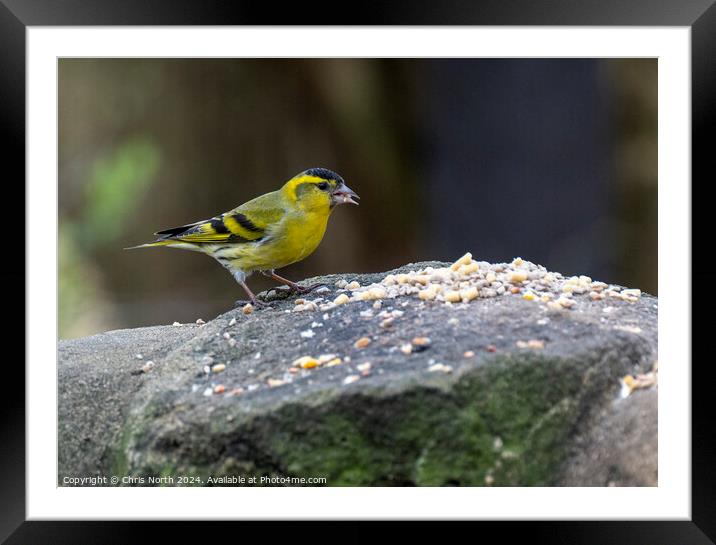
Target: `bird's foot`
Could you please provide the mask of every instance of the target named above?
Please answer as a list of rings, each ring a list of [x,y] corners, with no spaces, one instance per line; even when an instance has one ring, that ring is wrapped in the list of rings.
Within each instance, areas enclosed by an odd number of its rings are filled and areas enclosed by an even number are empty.
[[[284,299],[289,297],[293,294],[306,294],[311,292],[318,288],[328,286],[324,283],[318,283],[308,286],[302,286],[295,283],[291,285],[270,288],[265,292],[264,297],[268,298],[272,291],[279,297],[272,297],[272,299]]]
[[[309,293],[321,287],[327,287],[327,284],[323,283],[317,283],[309,286],[301,286],[296,283],[294,290],[300,294],[304,294]]]
[[[250,304],[255,308],[262,309],[267,308],[271,308],[270,303],[256,299],[251,300],[236,300],[234,304],[235,308],[247,306],[245,305]]]

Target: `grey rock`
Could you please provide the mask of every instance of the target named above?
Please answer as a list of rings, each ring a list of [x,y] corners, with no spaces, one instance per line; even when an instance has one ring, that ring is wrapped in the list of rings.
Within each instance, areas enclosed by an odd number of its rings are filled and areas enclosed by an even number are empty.
[[[596,301],[577,294],[574,309],[554,313],[543,304],[508,295],[450,306],[409,296],[383,301],[382,310],[404,310],[389,327],[380,327],[381,318],[360,316],[373,302],[352,302],[327,311],[292,312],[295,300],[272,292],[273,306],[247,315],[235,308],[201,326],[195,324],[122,330],[59,343],[59,484],[65,476],[119,475],[136,477],[132,484],[150,484],[148,477],[171,476],[174,484],[207,484],[208,477],[325,477],[327,485],[653,485],[656,481],[656,389],[638,393],[618,401],[620,377],[649,370],[657,356],[657,299],[645,294],[638,302]],[[289,373],[290,363],[300,356],[329,353],[351,358],[349,363]],[[333,300],[338,278],[365,284],[380,281],[387,273],[368,275],[332,275],[307,280],[303,283],[325,282],[332,291],[322,297]],[[418,336],[431,337],[428,349],[406,356],[398,347]],[[543,339],[544,349],[518,348],[517,340]],[[219,374],[204,372],[208,358],[227,367]],[[419,263],[389,272],[398,273],[443,263]],[[367,348],[355,349],[354,342],[365,335],[373,340]],[[612,448],[616,434],[629,444],[619,452]],[[450,372],[428,370],[437,363],[453,368]],[[628,418],[640,420],[639,433],[633,433]],[[221,384],[224,394],[203,395]],[[141,366],[150,359],[155,365],[145,373]],[[178,483],[178,477],[195,477],[194,482]],[[298,334],[309,328],[316,334],[309,338]],[[357,366],[372,363],[365,376]],[[476,352],[472,359],[462,356],[467,349]],[[346,385],[345,378],[356,375],[361,378]]]
[[[577,436],[574,442],[574,452],[565,464],[562,477],[557,484],[568,486],[658,486],[657,470],[658,464],[657,433],[657,388],[651,388],[646,390],[636,390],[627,398],[614,400],[596,414],[591,424],[584,433]]]

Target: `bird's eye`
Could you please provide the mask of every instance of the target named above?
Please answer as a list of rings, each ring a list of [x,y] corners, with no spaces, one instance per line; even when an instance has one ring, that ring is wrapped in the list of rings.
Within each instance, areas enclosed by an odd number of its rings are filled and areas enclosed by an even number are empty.
[[[320,190],[327,190],[329,186],[329,183],[327,182],[320,182],[322,183],[318,183],[317,186]]]

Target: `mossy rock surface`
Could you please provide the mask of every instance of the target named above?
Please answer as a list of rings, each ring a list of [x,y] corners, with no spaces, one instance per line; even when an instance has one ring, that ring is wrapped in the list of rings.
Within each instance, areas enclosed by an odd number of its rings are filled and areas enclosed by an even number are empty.
[[[587,479],[588,471],[575,471],[573,465],[589,463],[590,436],[597,436],[605,414],[626,408],[629,401],[618,399],[620,377],[650,369],[657,356],[657,299],[645,294],[636,302],[583,300],[574,310],[550,311],[542,304],[509,295],[452,306],[407,296],[383,301],[382,308],[404,311],[389,327],[380,327],[381,318],[361,316],[374,302],[354,302],[324,312],[292,312],[294,298],[274,301],[273,307],[246,315],[236,308],[200,326],[194,324],[122,330],[59,343],[59,485],[65,476],[115,475],[136,477],[130,484],[149,484],[148,477],[171,476],[176,484],[207,484],[208,477],[325,477],[327,485],[473,486],[478,485],[555,485]],[[289,373],[290,364],[298,357],[328,353],[351,357],[349,363]],[[381,280],[387,273],[371,275],[334,275],[305,281],[326,281],[332,293],[321,295],[333,300],[339,277],[365,284]],[[432,340],[429,349],[406,355],[398,347],[424,335]],[[517,341],[543,340],[544,348],[520,348]],[[226,363],[225,372],[205,374],[205,366]],[[366,335],[372,342],[364,349],[356,349],[353,342]],[[406,272],[438,263],[412,264],[392,272]],[[656,479],[655,461],[647,460],[644,472]],[[655,449],[656,437],[655,432],[639,439]],[[438,363],[451,367],[451,372],[429,370]],[[138,372],[149,359],[155,363],[150,372]],[[225,394],[204,395],[220,384]],[[195,477],[194,482],[180,483],[178,477]],[[657,484],[648,478],[631,484]],[[656,410],[643,412],[655,420]],[[346,384],[347,376],[360,377]],[[299,333],[311,330],[312,338]]]

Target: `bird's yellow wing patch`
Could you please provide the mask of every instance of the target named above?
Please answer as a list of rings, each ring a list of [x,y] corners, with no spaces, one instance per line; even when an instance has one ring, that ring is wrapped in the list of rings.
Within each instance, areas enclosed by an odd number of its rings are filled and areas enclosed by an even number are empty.
[[[256,225],[241,213],[231,212],[203,221],[158,232],[162,240],[174,240],[193,243],[244,242],[257,241],[265,235],[265,229]]]
[[[267,231],[279,222],[285,213],[282,209],[269,207],[259,198],[249,202],[233,210],[210,219],[158,232],[155,234],[160,235],[160,240],[172,240],[191,243],[218,243],[227,242],[238,243],[259,241],[268,235]]]
[[[235,212],[222,215],[222,221],[225,228],[233,235],[240,236],[247,239],[252,240],[263,235],[265,231],[265,225],[256,221],[252,221],[247,215],[239,212]]]

